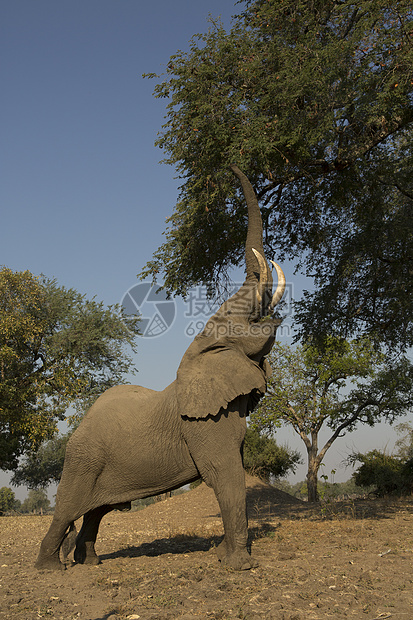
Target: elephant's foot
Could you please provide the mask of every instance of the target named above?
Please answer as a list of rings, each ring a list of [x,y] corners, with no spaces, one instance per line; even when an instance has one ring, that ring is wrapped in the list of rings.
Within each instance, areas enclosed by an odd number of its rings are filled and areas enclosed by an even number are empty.
[[[39,555],[35,564],[35,568],[39,570],[57,570],[64,571],[66,567],[60,561],[58,555],[44,556]]]
[[[96,554],[93,543],[87,543],[85,544],[77,545],[75,551],[74,555],[74,559],[75,563],[80,564],[93,565],[97,565],[101,563],[100,557]]]
[[[224,539],[217,548],[216,550],[218,558],[222,565],[233,570],[248,570],[258,566],[258,562],[252,558],[246,549],[241,549],[230,551],[227,547],[226,543]]]

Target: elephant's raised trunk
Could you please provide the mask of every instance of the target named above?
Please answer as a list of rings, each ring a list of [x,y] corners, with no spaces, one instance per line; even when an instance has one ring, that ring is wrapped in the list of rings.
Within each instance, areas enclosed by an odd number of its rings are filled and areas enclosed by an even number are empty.
[[[248,229],[246,243],[246,277],[247,281],[256,281],[260,279],[261,283],[266,282],[271,287],[272,281],[271,273],[265,260],[266,271],[264,279],[262,279],[261,266],[257,257],[253,250],[254,250],[264,257],[262,220],[257,198],[253,188],[249,180],[243,172],[235,165],[231,165],[231,169],[240,180],[247,205],[248,213]]]

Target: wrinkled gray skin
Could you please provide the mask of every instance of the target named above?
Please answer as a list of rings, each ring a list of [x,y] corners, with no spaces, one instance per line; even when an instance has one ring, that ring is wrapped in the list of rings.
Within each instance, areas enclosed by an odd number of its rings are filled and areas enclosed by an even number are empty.
[[[176,381],[160,392],[133,385],[122,385],[110,389],[97,399],[68,443],[62,477],[57,492],[55,513],[51,526],[42,543],[36,565],[40,569],[58,569],[64,567],[59,558],[59,549],[66,556],[75,532],[72,522],[84,515],[82,527],[76,539],[75,559],[76,563],[97,564],[99,560],[94,548],[100,522],[104,515],[114,509],[128,509],[132,500],[164,493],[201,478],[214,490],[219,504],[226,535],[217,550],[219,561],[235,570],[248,569],[256,565],[247,550],[246,496],[242,452],[247,416],[265,390],[270,369],[265,357],[271,349],[280,319],[272,318],[259,322],[264,315],[271,314],[272,276],[265,259],[257,260],[252,247],[263,257],[262,226],[258,204],[250,182],[235,165],[231,169],[240,179],[247,202],[249,221],[246,249],[247,277],[241,289],[221,306],[187,350],[178,369]],[[283,285],[278,282],[277,297],[283,296]]]

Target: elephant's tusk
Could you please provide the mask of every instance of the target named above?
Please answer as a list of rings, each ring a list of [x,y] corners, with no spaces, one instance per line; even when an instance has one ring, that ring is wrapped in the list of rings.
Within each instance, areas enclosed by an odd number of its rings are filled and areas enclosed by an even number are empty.
[[[280,266],[275,262],[271,260],[271,262],[276,270],[278,279],[277,289],[274,293],[270,306],[270,310],[272,311],[281,299],[283,296],[285,290],[286,284],[285,276]]]
[[[258,261],[260,269],[260,281],[264,281],[267,269],[267,265],[265,260],[263,256],[254,248],[251,248]]]
[[[264,292],[267,285],[267,274],[268,266],[265,259],[255,248],[251,248],[253,252],[257,259],[259,265],[260,271],[260,276],[259,285],[256,292],[257,300],[259,305],[261,305]]]

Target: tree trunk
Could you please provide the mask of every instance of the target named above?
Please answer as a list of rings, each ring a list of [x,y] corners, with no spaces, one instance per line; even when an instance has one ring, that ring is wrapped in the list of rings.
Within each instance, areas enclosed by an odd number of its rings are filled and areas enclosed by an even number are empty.
[[[318,482],[317,475],[317,470],[310,471],[310,469],[307,474],[307,481],[308,503],[314,503],[319,501],[318,491],[317,486]]]
[[[313,436],[313,440],[312,445],[308,450],[308,462],[307,483],[308,502],[314,503],[319,501],[318,490],[318,476],[319,462],[317,458],[317,438]]]

